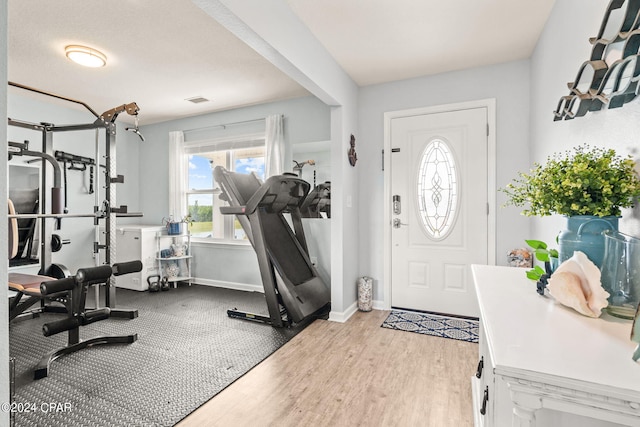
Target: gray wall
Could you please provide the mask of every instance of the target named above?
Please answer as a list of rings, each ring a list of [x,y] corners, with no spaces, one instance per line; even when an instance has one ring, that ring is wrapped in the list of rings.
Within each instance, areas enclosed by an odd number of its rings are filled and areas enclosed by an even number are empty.
[[[588,38],[597,36],[608,2],[594,0],[563,0],[556,3],[531,60],[532,77],[531,122],[531,153],[532,161],[544,162],[551,153],[563,151],[582,144],[612,148],[622,155],[632,154],[636,161],[640,156],[638,137],[640,130],[640,99],[636,98],[621,108],[589,113],[583,117],[572,120],[554,122],[552,113],[556,108],[559,98],[568,94],[567,83],[575,80],[580,64],[589,59],[591,48]],[[553,243],[559,231],[565,228],[565,218],[556,216],[533,219],[532,237]],[[640,218],[637,207],[635,211],[628,210],[624,212],[620,224],[621,231],[640,236]]]
[[[0,0],[0,121],[6,124],[7,116],[7,43],[7,0]],[[9,402],[9,371],[8,367],[9,353],[8,314],[8,305],[5,303],[0,305],[0,402]],[[8,263],[3,260],[7,260],[7,247],[0,245],[0,257],[3,261],[0,265],[0,275],[3,284],[6,280]],[[6,236],[7,230],[7,212],[1,209],[0,220],[0,235]],[[0,125],[0,150],[5,153],[7,149],[6,127]],[[4,427],[9,426],[9,412],[0,411],[0,426]],[[5,177],[5,184],[7,175],[7,162],[0,162],[0,174]],[[0,285],[0,301],[6,301],[7,295],[7,288]],[[6,184],[0,187],[0,200],[4,200],[7,196],[7,189]]]
[[[497,186],[502,187],[519,171],[529,166],[528,146],[529,142],[529,61],[525,60],[492,66],[453,72],[438,75],[364,87],[360,89],[359,104],[359,127],[361,131],[356,145],[359,156],[360,239],[359,243],[360,263],[362,273],[375,278],[374,299],[383,301],[383,202],[383,172],[381,168],[381,156],[384,139],[384,112],[491,98],[496,98],[497,143]],[[509,249],[523,246],[523,240],[529,236],[529,221],[515,212],[499,208],[504,200],[498,196],[498,206],[494,206],[497,216],[496,260],[498,264],[506,264],[506,254]]]
[[[144,212],[144,218],[129,221],[137,223],[155,225],[161,224],[162,218],[169,215],[168,173],[169,157],[168,152],[169,132],[173,131],[198,129],[209,126],[260,119],[272,114],[284,114],[285,144],[290,147],[294,144],[329,140],[330,136],[330,119],[329,108],[315,97],[304,97],[290,100],[259,105],[181,119],[140,127],[147,141],[138,147],[139,164],[138,168],[141,172],[139,188],[139,209]],[[200,283],[224,285],[242,288],[242,285],[253,285],[256,290],[262,287],[255,253],[250,246],[230,246],[226,244],[220,244],[197,242],[193,247],[194,260],[193,273]],[[219,137],[225,135],[264,130],[264,121],[244,124],[231,125],[224,129],[218,127],[189,132],[185,135],[185,140],[195,140]],[[330,271],[330,253],[318,255],[319,261],[323,260],[327,263],[322,266],[322,270]],[[330,246],[324,245],[322,249],[330,251]],[[292,170],[293,162],[285,166]],[[318,236],[323,241],[327,236]],[[311,250],[322,250],[312,246]]]

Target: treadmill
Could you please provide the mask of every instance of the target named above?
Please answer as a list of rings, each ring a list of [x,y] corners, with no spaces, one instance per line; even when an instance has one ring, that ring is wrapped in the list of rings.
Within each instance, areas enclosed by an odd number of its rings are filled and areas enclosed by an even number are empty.
[[[277,327],[289,326],[293,323],[300,323],[306,319],[327,316],[330,306],[330,289],[321,279],[310,260],[301,218],[300,207],[305,200],[311,185],[293,174],[272,176],[263,183],[255,173],[243,174],[229,171],[218,165],[213,172],[215,180],[221,188],[220,198],[228,202],[229,206],[219,208],[221,213],[227,215],[236,215],[257,255],[269,316],[244,312],[234,309],[227,312],[230,317],[267,323]],[[293,230],[285,217],[285,213],[290,214]]]

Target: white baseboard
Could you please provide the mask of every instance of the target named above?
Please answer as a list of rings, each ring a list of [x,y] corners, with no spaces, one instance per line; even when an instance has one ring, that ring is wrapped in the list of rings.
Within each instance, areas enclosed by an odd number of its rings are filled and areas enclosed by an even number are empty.
[[[260,285],[255,285],[242,283],[222,281],[206,279],[194,278],[193,282],[201,285],[217,287],[236,290],[251,292],[255,292],[264,293],[264,288]]]
[[[346,322],[357,310],[357,302],[352,303],[345,311],[341,312],[337,312],[332,310],[329,315],[329,320],[342,323]]]
[[[254,285],[242,283],[221,281],[215,280],[194,278],[193,282],[201,285],[217,287],[243,291],[264,293],[264,288],[260,285]],[[348,307],[345,311],[341,312],[331,311],[328,320],[343,323],[347,321],[357,310],[357,301],[356,301]],[[384,301],[378,300],[373,300],[372,307],[375,310],[384,310]]]
[[[357,301],[351,305],[343,312],[331,311],[329,315],[329,321],[333,321],[337,322],[342,323],[346,322],[357,310]],[[384,310],[384,301],[374,300],[372,303],[373,310]]]

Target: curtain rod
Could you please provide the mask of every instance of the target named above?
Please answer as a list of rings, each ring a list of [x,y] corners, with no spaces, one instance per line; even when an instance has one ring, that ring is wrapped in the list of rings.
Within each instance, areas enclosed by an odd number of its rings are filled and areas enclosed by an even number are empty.
[[[254,119],[235,122],[228,123],[224,124],[213,125],[196,128],[191,129],[183,130],[184,133],[203,130],[208,129],[219,127],[226,128],[226,126],[241,124],[242,124],[255,122],[267,120],[264,118],[260,118],[258,119]]]

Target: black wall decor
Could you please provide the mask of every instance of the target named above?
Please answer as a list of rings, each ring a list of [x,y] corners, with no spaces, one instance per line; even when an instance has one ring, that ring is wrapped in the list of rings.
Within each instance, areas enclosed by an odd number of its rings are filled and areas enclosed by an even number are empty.
[[[350,139],[350,148],[348,152],[348,156],[349,162],[351,166],[355,167],[357,160],[357,154],[355,148],[355,138],[353,134],[351,134]]]
[[[568,120],[584,116],[589,112],[622,107],[626,103],[634,99],[638,94],[640,75],[640,0],[610,0],[597,36],[589,39],[592,46],[591,57],[580,66],[575,81],[568,83],[569,94],[561,98],[554,113],[554,121]],[[614,60],[609,58],[619,58]]]

